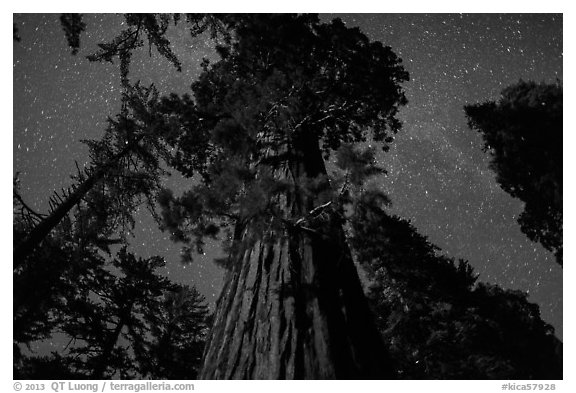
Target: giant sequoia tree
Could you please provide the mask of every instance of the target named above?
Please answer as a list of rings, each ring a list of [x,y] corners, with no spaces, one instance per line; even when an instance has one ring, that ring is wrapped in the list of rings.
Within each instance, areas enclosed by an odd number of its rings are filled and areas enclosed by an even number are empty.
[[[179,199],[166,192],[159,201],[165,206],[164,224],[177,239],[201,244],[203,235],[215,235],[222,226],[232,228],[228,234],[229,258],[223,262],[228,269],[205,352],[201,379],[259,378],[376,378],[390,376],[386,353],[369,311],[342,227],[343,206],[338,203],[339,192],[329,180],[324,162],[344,143],[363,142],[368,137],[383,143],[384,151],[401,125],[394,115],[406,101],[400,85],[409,78],[392,50],[378,42],[371,42],[357,29],[349,29],[338,19],[324,25],[313,15],[244,15],[223,18],[234,33],[230,45],[217,46],[221,60],[214,64],[203,62],[204,71],[193,85],[194,100],[172,96],[164,101],[166,113],[182,112],[189,108],[212,115],[199,117],[188,133],[204,143],[206,157],[195,165],[202,175],[200,184]]]
[[[137,377],[226,379],[235,378],[561,378],[553,330],[540,319],[538,309],[523,294],[478,284],[470,266],[435,254],[437,250],[406,221],[388,215],[381,207],[389,202],[386,196],[365,186],[368,178],[384,171],[376,166],[374,151],[357,148],[370,138],[386,150],[401,126],[395,114],[406,101],[400,85],[409,78],[393,51],[338,20],[322,24],[315,15],[263,15],[125,14],[124,31],[88,58],[92,61],[119,61],[123,91],[122,108],[100,141],[89,141],[92,166],[75,177],[76,186],[52,200],[52,212],[46,216],[29,209],[15,187],[15,375],[27,378]],[[552,89],[523,84],[507,90],[502,102],[467,107],[471,125],[485,133],[486,147],[495,149],[493,165],[503,186],[515,196],[531,198],[522,223],[544,221],[544,228],[526,229],[531,237],[562,255],[554,232],[558,222],[558,159],[544,152],[549,166],[525,165],[536,148],[538,128],[558,128],[558,93]],[[204,347],[209,322],[204,299],[192,288],[176,286],[155,273],[161,258],[139,259],[122,249],[110,266],[99,251],[110,254],[109,245],[139,204],[147,202],[154,214],[153,195],[162,208],[161,225],[177,241],[186,243],[184,257],[189,260],[192,251],[203,252],[205,238],[223,237],[227,257],[217,261],[227,270],[223,289],[213,318],[213,326]],[[221,59],[213,64],[204,60],[200,77],[192,85],[192,94],[159,97],[155,89],[131,84],[128,73],[132,51],[144,45],[144,38],[180,71],[180,64],[165,37],[168,26],[183,19],[189,25],[192,38],[209,31]],[[26,344],[49,337],[58,330],[74,342],[65,353],[46,358],[30,357],[18,351]],[[180,196],[159,188],[166,165],[190,178],[191,189]],[[80,14],[65,14],[60,19],[73,53],[77,53],[84,24]],[[363,293],[350,249],[373,283],[369,293],[372,311]],[[534,185],[547,186],[544,195],[552,205],[536,202]],[[546,170],[533,185],[523,182]],[[551,151],[558,148],[556,138],[550,138]]]

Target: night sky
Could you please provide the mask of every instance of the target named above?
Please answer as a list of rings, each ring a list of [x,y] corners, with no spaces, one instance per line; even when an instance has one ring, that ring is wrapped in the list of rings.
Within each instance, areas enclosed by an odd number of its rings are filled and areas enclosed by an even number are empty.
[[[542,318],[554,326],[558,337],[562,340],[562,271],[551,254],[522,234],[516,221],[524,205],[501,190],[488,166],[489,158],[482,150],[481,135],[467,128],[463,105],[498,98],[501,89],[521,79],[550,82],[562,79],[562,15],[433,14],[339,15],[350,26],[358,26],[371,38],[390,46],[402,59],[412,80],[404,85],[409,103],[399,114],[405,124],[390,152],[379,154],[379,162],[389,173],[379,181],[393,201],[392,212],[409,220],[447,255],[467,259],[480,275],[479,280],[529,292],[530,300],[540,305]],[[20,172],[22,196],[33,208],[46,212],[50,192],[71,185],[70,175],[75,172],[74,159],[81,165],[87,163],[87,147],[78,141],[89,138],[98,139],[103,135],[106,118],[119,110],[120,78],[118,64],[91,63],[84,57],[96,50],[96,43],[110,39],[121,30],[123,17],[114,15],[84,15],[87,31],[81,35],[81,50],[77,56],[71,55],[56,15],[14,15],[22,41],[14,43],[13,79],[14,85],[13,173]],[[219,254],[217,245],[208,247],[206,255],[196,257],[193,264],[185,267],[180,262],[180,247],[159,231],[149,214],[144,210],[138,213],[131,249],[140,256],[162,255],[167,261],[166,274],[175,281],[195,285],[211,303],[215,302],[222,284],[222,271],[210,261]],[[184,68],[179,74],[168,61],[154,53],[149,58],[147,48],[137,51],[131,69],[131,79],[145,84],[154,83],[161,93],[185,93],[199,72],[199,62],[205,55],[214,58],[210,41],[203,38],[191,39],[181,25],[170,30],[168,36]],[[179,192],[187,189],[187,181],[175,174],[165,184]]]

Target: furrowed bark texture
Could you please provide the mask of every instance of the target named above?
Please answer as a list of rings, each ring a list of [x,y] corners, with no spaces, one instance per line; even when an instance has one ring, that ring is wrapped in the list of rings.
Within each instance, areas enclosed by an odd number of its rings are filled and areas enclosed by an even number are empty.
[[[225,284],[217,305],[214,324],[206,346],[200,379],[377,379],[390,377],[386,353],[379,334],[373,322],[341,225],[335,221],[322,231],[330,236],[322,236],[298,228],[288,229],[273,242],[260,240],[245,246],[239,250],[225,278]],[[301,140],[296,145],[297,154],[284,171],[284,175],[296,178],[304,173],[311,178],[327,172],[316,140]],[[315,206],[315,197],[305,197],[295,193],[284,198],[284,210],[293,218],[301,217]],[[241,231],[243,238],[250,236],[250,226]]]

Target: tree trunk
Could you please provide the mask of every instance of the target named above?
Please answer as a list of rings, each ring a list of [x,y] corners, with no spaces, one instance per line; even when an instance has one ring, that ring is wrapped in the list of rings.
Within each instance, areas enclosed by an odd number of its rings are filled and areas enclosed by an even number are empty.
[[[31,254],[35,249],[60,222],[70,211],[76,204],[80,202],[88,192],[104,175],[103,171],[98,171],[89,177],[74,190],[54,211],[31,230],[29,234],[14,250],[14,260],[18,261],[22,260]]]
[[[127,146],[107,162],[97,169],[83,182],[48,216],[32,229],[22,242],[15,247],[13,257],[15,261],[21,261],[32,253],[35,249],[46,237],[61,221],[70,211],[75,205],[79,203],[94,186],[106,175],[107,171],[117,164],[119,160],[131,151],[134,147],[142,138],[141,135],[135,142]]]
[[[119,317],[118,322],[113,331],[104,344],[102,348],[102,353],[98,360],[99,360],[93,374],[93,379],[103,379],[106,371],[110,363],[110,358],[123,330],[126,325],[132,311],[133,302],[130,302],[126,309],[121,312]]]
[[[297,227],[284,230],[274,241],[258,240],[254,242],[244,242],[233,258],[233,265],[226,274],[225,285],[219,298],[213,327],[207,340],[200,379],[378,379],[391,377],[386,352],[372,317],[340,223],[336,220],[329,220],[318,232]],[[311,178],[327,174],[316,138],[302,136],[292,144],[292,155],[284,169],[279,171],[284,178],[301,179],[302,174]],[[286,212],[287,220],[295,221],[320,204],[318,198],[297,192],[284,196],[281,208]],[[242,239],[249,239],[253,234],[249,225],[239,232]]]

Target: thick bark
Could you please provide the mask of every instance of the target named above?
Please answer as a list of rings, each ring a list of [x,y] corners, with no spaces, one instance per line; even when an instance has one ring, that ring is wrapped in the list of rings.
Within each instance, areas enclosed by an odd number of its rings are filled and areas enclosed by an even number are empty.
[[[201,379],[376,379],[391,377],[383,344],[372,319],[350,251],[346,244],[343,229],[337,220],[330,220],[317,232],[294,227],[276,235],[276,241],[245,242],[235,256],[233,265],[225,277],[226,281],[217,305],[214,323],[206,345]],[[293,155],[282,176],[298,179],[302,175],[315,177],[326,173],[323,160],[316,140],[301,139],[293,144]],[[317,198],[296,192],[282,199],[287,218],[293,221],[318,205]],[[242,239],[249,239],[253,234],[249,226],[241,231]]]

